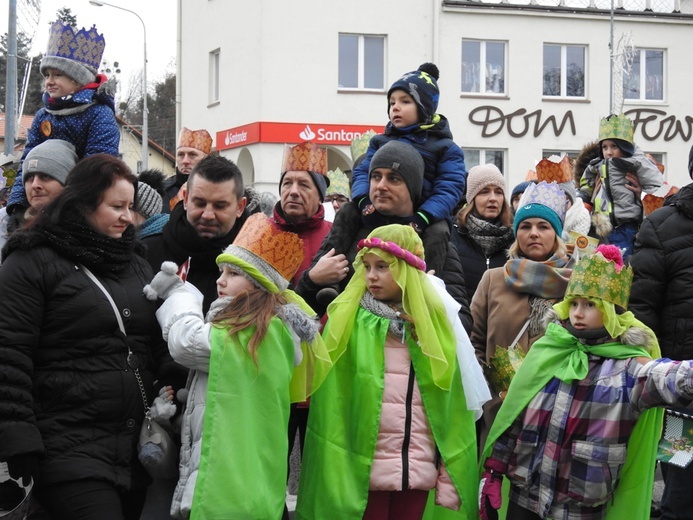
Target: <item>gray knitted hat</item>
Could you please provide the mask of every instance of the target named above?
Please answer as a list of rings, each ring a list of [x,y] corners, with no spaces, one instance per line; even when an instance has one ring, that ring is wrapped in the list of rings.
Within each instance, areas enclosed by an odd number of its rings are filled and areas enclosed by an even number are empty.
[[[148,219],[162,212],[163,204],[161,195],[153,188],[147,184],[141,181],[138,181],[137,188],[137,195],[134,210]]]
[[[369,176],[376,168],[387,168],[402,175],[406,184],[415,207],[418,205],[422,190],[425,164],[422,157],[418,151],[411,145],[397,140],[393,140],[388,142],[377,150],[373,156],[370,163]]]
[[[45,75],[45,70],[49,68],[57,69],[80,85],[82,86],[94,82],[96,78],[96,71],[92,67],[77,61],[57,56],[44,56],[40,63],[40,72]]]
[[[63,185],[65,185],[67,176],[77,163],[78,159],[76,154],[74,145],[67,141],[56,139],[49,139],[31,149],[24,160],[22,166],[22,174],[24,182],[32,175],[36,173],[41,173],[52,177]]]
[[[577,193],[574,181],[568,181],[563,183],[557,184],[570,200],[572,205],[574,204]]]

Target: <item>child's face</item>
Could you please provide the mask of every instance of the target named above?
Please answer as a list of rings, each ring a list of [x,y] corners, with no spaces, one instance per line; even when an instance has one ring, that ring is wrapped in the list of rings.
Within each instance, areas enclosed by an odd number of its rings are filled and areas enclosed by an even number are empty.
[[[46,68],[44,75],[44,88],[51,98],[58,98],[66,96],[75,92],[82,86],[58,70],[53,68]]]
[[[610,140],[604,140],[601,144],[602,153],[605,159],[616,158],[621,158],[623,155],[621,150],[614,141]]]
[[[372,253],[368,253],[363,256],[363,263],[365,270],[366,282],[367,290],[378,300],[394,303],[401,303],[402,299],[402,290],[392,276],[390,269],[389,264],[378,256]]]
[[[389,101],[389,118],[393,125],[398,128],[404,128],[418,123],[418,109],[416,103],[410,95],[401,90],[394,90],[390,96]]]
[[[244,292],[248,292],[254,289],[253,284],[245,277],[232,270],[229,266],[225,265],[221,267],[221,276],[216,280],[218,295],[219,297],[228,296],[235,297]]]
[[[569,317],[570,322],[573,327],[578,330],[586,330],[586,331],[598,329],[604,326],[603,316],[601,312],[597,307],[594,302],[588,299],[579,297],[573,299],[570,304]]]

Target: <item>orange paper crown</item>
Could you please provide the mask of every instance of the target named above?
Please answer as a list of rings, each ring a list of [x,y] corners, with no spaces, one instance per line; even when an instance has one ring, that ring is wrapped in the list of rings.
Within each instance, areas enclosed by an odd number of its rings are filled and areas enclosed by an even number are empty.
[[[217,257],[217,263],[231,263],[246,270],[244,263],[252,265],[260,273],[246,272],[266,288],[267,279],[281,290],[285,289],[302,263],[304,255],[302,239],[294,233],[283,231],[276,226],[273,221],[262,213],[256,213],[248,218],[234,241],[222,254]]]
[[[569,157],[567,155],[560,159],[556,156],[552,156],[548,158],[543,158],[536,166],[537,181],[555,182],[559,183],[572,182],[572,165]]]
[[[212,138],[208,132],[204,129],[196,130],[191,130],[185,127],[183,127],[180,132],[177,147],[190,147],[201,151],[206,154],[211,153],[212,143]]]
[[[656,194],[648,194],[644,196],[642,202],[645,216],[649,216],[653,212],[658,209],[662,207],[664,202],[666,198],[678,192],[679,188],[675,186],[671,186],[667,193],[663,197]],[[663,186],[667,186],[666,184]]]
[[[328,171],[327,166],[327,152],[312,142],[305,142],[292,147],[287,146],[285,149],[282,169],[282,173],[289,171],[301,171],[312,172],[326,176]]]

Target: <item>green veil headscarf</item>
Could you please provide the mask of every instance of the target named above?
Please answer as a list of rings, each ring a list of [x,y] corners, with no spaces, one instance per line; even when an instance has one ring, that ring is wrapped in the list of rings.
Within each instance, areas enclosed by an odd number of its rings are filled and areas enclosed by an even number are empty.
[[[443,302],[426,276],[422,241],[411,226],[394,224],[377,228],[359,243],[359,250],[353,264],[355,272],[345,289],[328,307],[327,313],[330,319],[330,326],[324,341],[334,363],[345,351],[362,297],[366,291],[365,269],[362,260],[363,256],[370,253],[375,254],[389,264],[392,276],[402,290],[402,305],[405,313],[412,317],[419,347],[429,360],[435,385],[449,391],[455,371],[456,342],[452,326],[448,320]]]

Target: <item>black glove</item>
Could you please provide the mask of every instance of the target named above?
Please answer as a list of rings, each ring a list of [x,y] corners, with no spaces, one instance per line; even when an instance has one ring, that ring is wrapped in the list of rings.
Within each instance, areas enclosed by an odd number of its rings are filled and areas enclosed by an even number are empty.
[[[32,477],[38,472],[38,456],[33,453],[29,454],[23,454],[10,457],[7,461],[8,470],[10,477],[18,481],[21,480],[23,486],[28,486]]]
[[[21,503],[25,496],[25,492],[23,488],[20,487],[16,481],[9,479],[0,484],[0,511],[11,511],[17,507]]]

